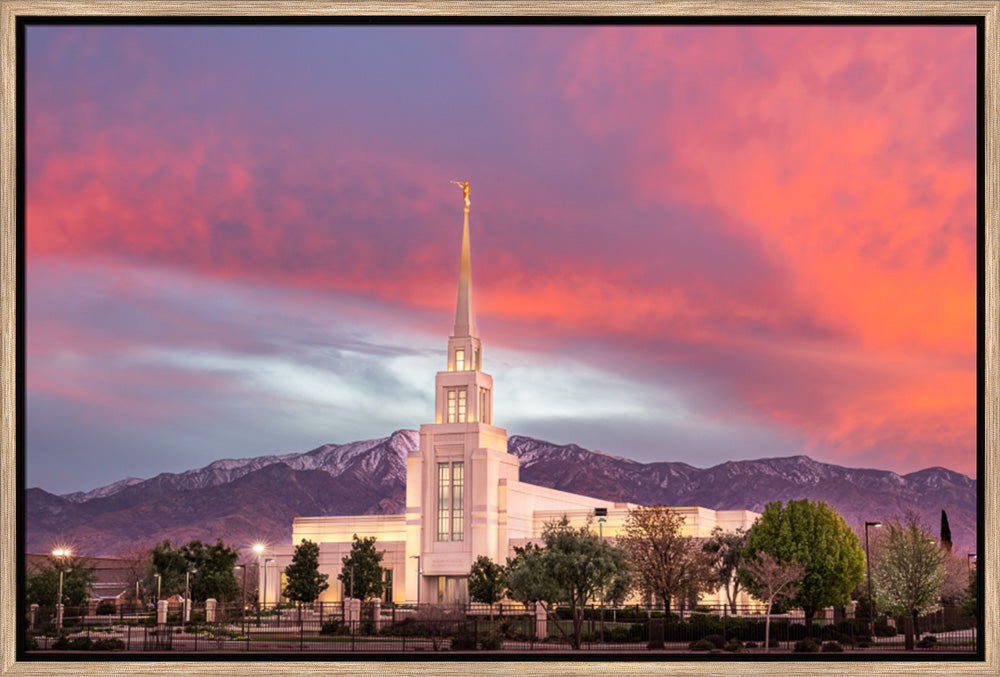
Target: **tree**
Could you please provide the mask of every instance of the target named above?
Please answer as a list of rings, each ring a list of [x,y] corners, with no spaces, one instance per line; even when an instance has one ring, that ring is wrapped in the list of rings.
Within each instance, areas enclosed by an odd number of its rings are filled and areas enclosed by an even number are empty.
[[[33,572],[26,576],[25,585],[25,599],[28,604],[38,604],[42,606],[53,606],[58,604],[60,568],[63,572],[62,603],[69,606],[78,606],[87,602],[90,596],[91,587],[95,579],[94,567],[88,564],[84,558],[76,556],[70,556],[59,558],[50,555],[44,564],[34,565]]]
[[[199,540],[190,541],[181,548],[181,552],[192,572],[190,577],[192,598],[198,600],[213,598],[221,602],[235,600],[241,597],[241,589],[236,579],[234,571],[239,555],[238,551],[224,544],[221,538],[212,546],[206,546]]]
[[[669,620],[672,600],[676,598],[686,601],[689,597],[714,589],[717,579],[712,567],[713,555],[705,551],[701,545],[682,533],[684,517],[662,506],[636,508],[629,511],[619,543],[627,551],[641,588],[646,592],[662,599]]]
[[[147,590],[159,592],[161,598],[167,598],[174,594],[185,591],[186,575],[191,565],[182,548],[174,548],[167,539],[153,547],[150,553],[150,563],[143,584]],[[156,575],[161,576],[157,585]]]
[[[318,567],[319,545],[305,538],[295,549],[291,562],[284,570],[287,582],[282,594],[293,601],[308,603],[314,602],[329,586],[327,582],[328,575],[319,572]]]
[[[565,515],[562,520],[546,523],[542,533],[544,549],[530,543],[524,548],[515,547],[515,558],[507,560],[507,586],[512,598],[526,603],[542,602],[549,614],[554,603],[567,603],[570,607],[573,625],[572,645],[574,649],[580,649],[584,606],[599,595],[628,587],[629,570],[625,552],[603,540],[599,535],[591,530],[589,522],[578,529],[571,526]]]
[[[711,538],[703,544],[703,549],[713,557],[713,566],[719,583],[723,588],[732,613],[737,615],[737,598],[740,588],[740,584],[737,572],[743,560],[742,555],[747,542],[746,532],[742,528],[738,528],[735,532],[724,532],[721,527],[716,526],[711,533]]]
[[[796,562],[788,563],[780,562],[764,551],[758,553],[755,559],[743,561],[740,566],[746,577],[754,582],[754,596],[766,604],[765,643],[765,652],[769,652],[771,612],[775,601],[780,598],[792,598],[798,591],[801,580],[805,574],[805,565]]]
[[[479,555],[470,570],[468,580],[468,588],[471,599],[477,602],[490,605],[490,618],[492,621],[493,611],[493,605],[502,598],[506,585],[504,566],[492,561],[488,556]]]
[[[121,580],[126,586],[125,599],[131,600],[136,604],[141,603],[141,593],[140,588],[146,578],[152,563],[151,554],[151,549],[145,546],[137,545],[130,545],[118,552],[115,557],[121,562],[124,572]]]
[[[949,523],[946,511],[942,509],[941,514],[940,539],[941,547],[949,552],[952,550],[952,537]]]
[[[856,535],[836,510],[819,501],[803,499],[790,501],[783,506],[780,501],[770,502],[747,533],[747,546],[743,554],[744,559],[754,559],[759,552],[766,552],[779,562],[802,562],[807,570],[797,593],[789,602],[793,606],[800,607],[804,610],[807,634],[811,634],[813,617],[818,610],[828,606],[844,606],[849,602],[851,590],[864,579],[865,556]],[[749,593],[759,598],[762,592],[754,580],[741,570],[739,579]]]
[[[354,533],[352,549],[349,554],[342,559],[342,569],[338,577],[344,584],[350,597],[365,600],[382,596],[383,588],[383,575],[382,560],[385,552],[375,550],[376,536],[360,538]]]
[[[894,520],[887,524],[880,539],[877,561],[873,567],[872,576],[876,608],[886,612],[908,616],[913,621],[905,624],[905,644],[907,649],[912,649],[914,634],[919,635],[919,629],[916,624],[919,615],[937,604],[945,575],[944,554],[932,538],[923,528],[917,514],[911,511],[904,521]]]

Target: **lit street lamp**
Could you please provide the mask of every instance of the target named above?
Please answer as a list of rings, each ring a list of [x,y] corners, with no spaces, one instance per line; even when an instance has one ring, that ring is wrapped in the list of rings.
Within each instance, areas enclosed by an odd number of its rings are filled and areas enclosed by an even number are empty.
[[[266,558],[264,561],[263,579],[262,600],[265,609],[266,611],[266,604],[267,582],[267,567],[269,562],[276,561],[272,558]]]
[[[190,581],[190,573],[197,573],[197,569],[187,569],[186,572],[185,599],[185,607],[182,611],[182,625],[186,624],[186,618],[188,606],[191,604]]]
[[[62,629],[63,613],[64,608],[63,601],[64,558],[71,556],[71,551],[66,548],[58,548],[52,551],[52,555],[59,560],[59,579],[56,609],[57,613],[56,625],[57,629]]]
[[[600,592],[600,637],[602,644],[604,641],[604,609],[603,588]],[[604,543],[603,534],[603,524],[607,521],[604,516],[598,518],[599,534],[602,544]]]
[[[867,571],[869,602],[869,615],[872,637],[874,637],[874,620],[875,612],[874,601],[872,593],[869,536],[868,531],[869,527],[882,528],[882,523],[878,521],[872,522],[865,521],[865,543]]]
[[[161,588],[162,578],[161,574],[158,573],[154,574],[157,581],[157,588],[156,603],[158,604],[160,600],[161,594]]]
[[[257,554],[258,560],[258,584],[260,585],[260,577],[263,554],[267,548],[263,543],[259,542],[252,546],[252,550]],[[258,591],[257,600],[257,626],[260,627],[261,623],[261,591]],[[266,577],[266,570],[264,574]]]
[[[417,605],[419,609],[420,601],[421,575],[422,574],[421,565],[421,555],[413,555],[409,558],[417,560],[417,572],[418,576],[417,585]]]

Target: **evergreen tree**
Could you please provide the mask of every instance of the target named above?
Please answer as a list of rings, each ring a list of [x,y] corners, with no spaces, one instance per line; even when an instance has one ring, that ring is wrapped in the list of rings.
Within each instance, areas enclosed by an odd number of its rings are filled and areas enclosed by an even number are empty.
[[[385,552],[375,550],[376,536],[360,538],[354,533],[352,549],[349,554],[342,559],[342,568],[338,578],[344,585],[348,596],[364,601],[381,596],[383,591],[383,575],[382,560]]]
[[[942,548],[950,552],[952,548],[952,537],[948,518],[945,510],[941,510],[940,541]]]
[[[239,554],[234,548],[225,545],[220,537],[212,546],[206,546],[199,540],[190,541],[180,549],[191,570],[191,593],[193,598],[202,601],[211,597],[221,602],[237,600],[241,597],[241,585],[237,582],[234,571]]]
[[[292,601],[310,603],[316,600],[329,586],[327,582],[328,575],[319,572],[318,567],[319,545],[309,540],[303,540],[294,550],[292,561],[284,570],[287,583],[282,593]]]

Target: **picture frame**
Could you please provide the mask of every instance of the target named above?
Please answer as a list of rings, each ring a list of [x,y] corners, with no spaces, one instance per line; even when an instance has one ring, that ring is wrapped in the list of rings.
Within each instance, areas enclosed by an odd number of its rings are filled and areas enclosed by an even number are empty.
[[[201,2],[196,0],[51,2],[44,0],[0,0],[0,30],[2,34],[2,152],[0,211],[2,306],[0,448],[2,529],[0,533],[0,654],[3,675],[115,674],[154,675],[169,673],[227,675],[295,673],[304,675],[357,674],[455,675],[516,673],[525,677],[600,673],[686,675],[814,674],[818,675],[867,674],[922,675],[933,672],[961,675],[990,675],[1000,673],[1000,617],[997,508],[1000,504],[1000,336],[996,327],[1000,326],[1000,193],[997,118],[1000,107],[1000,59],[997,30],[1000,2],[724,2],[718,1],[642,2],[523,1],[493,2],[311,2],[307,1]],[[105,16],[194,16],[263,18],[277,15],[328,16],[466,16],[487,19],[498,16],[541,17],[555,16],[588,17],[628,16],[637,18],[729,16],[734,17],[809,17],[821,21],[839,17],[862,16],[876,18],[966,16],[981,17],[985,22],[985,220],[985,298],[980,300],[984,307],[986,329],[982,341],[985,387],[985,454],[978,479],[984,493],[986,509],[980,529],[985,534],[984,567],[985,610],[984,661],[859,661],[845,662],[778,660],[772,662],[728,661],[607,662],[580,660],[387,661],[383,662],[325,660],[321,662],[221,662],[210,659],[151,662],[122,660],[81,662],[69,656],[48,662],[15,660],[16,619],[15,594],[18,517],[17,422],[15,385],[24,375],[16,371],[16,291],[23,260],[18,248],[16,224],[24,195],[17,193],[18,140],[16,136],[16,22],[21,17],[56,16],[68,19]]]

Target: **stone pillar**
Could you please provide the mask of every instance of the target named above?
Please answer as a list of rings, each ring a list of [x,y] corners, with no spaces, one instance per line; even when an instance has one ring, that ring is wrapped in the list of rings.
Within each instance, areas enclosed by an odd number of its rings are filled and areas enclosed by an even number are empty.
[[[344,620],[348,623],[355,623],[360,620],[361,604],[361,599],[348,598],[344,600]]]
[[[183,618],[185,623],[190,623],[191,619],[192,604],[192,600],[185,598],[184,601],[183,614]]]
[[[374,625],[376,632],[380,630],[382,626],[381,615],[381,599],[375,599],[372,603],[373,615],[373,619]]]
[[[165,600],[161,600],[157,602],[157,624],[164,624],[167,622],[168,602]]]
[[[547,614],[544,605],[540,602],[535,602],[535,629],[536,639],[541,640],[547,638]]]
[[[64,604],[60,603],[56,605],[56,629],[62,629],[63,624],[64,610]]]
[[[205,617],[206,623],[214,623],[216,619],[216,611],[217,601],[211,598],[206,600]]]
[[[31,604],[29,612],[29,629],[34,629],[37,617],[37,613],[39,606],[38,604]]]

